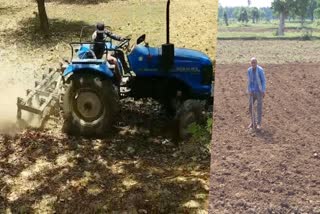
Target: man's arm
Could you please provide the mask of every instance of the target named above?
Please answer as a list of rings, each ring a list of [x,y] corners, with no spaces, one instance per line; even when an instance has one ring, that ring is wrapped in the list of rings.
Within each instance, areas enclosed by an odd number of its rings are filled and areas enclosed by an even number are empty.
[[[94,33],[92,35],[92,40],[94,41],[96,39],[97,33],[95,30]]]
[[[250,74],[250,67],[247,71],[247,89],[248,93],[252,93],[252,92],[250,88],[250,81],[251,83],[250,79],[251,81]]]
[[[123,41],[123,38],[120,36],[111,32],[112,31],[105,30],[107,36],[115,40],[119,41]]]
[[[261,72],[259,73],[260,75],[261,84],[262,88],[262,92],[265,93],[266,89],[266,80],[264,71],[261,67]]]

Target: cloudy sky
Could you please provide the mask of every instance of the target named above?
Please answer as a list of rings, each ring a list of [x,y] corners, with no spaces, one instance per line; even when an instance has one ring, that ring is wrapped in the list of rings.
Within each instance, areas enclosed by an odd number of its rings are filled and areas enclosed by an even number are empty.
[[[218,0],[220,5],[224,6],[248,6],[248,0]],[[271,4],[272,0],[251,0],[251,5],[255,7],[271,7]]]

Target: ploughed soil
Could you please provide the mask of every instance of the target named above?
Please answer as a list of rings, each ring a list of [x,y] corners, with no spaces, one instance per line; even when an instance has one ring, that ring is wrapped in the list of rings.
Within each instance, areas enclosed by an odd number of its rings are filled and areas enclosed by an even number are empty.
[[[249,65],[245,64],[217,65],[215,92],[214,121],[211,164],[211,181],[209,203],[210,213],[320,213],[320,94],[319,84],[320,80],[319,64],[311,63],[301,63],[299,64],[262,64],[265,70],[267,81],[267,92],[264,100],[263,129],[259,132],[254,133],[247,130],[250,120],[248,109],[249,100],[246,94],[246,72]]]

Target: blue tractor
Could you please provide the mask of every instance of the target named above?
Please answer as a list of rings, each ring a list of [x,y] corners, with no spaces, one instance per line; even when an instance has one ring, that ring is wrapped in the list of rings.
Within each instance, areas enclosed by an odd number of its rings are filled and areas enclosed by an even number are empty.
[[[129,38],[115,46],[111,41],[106,41],[102,44],[105,48],[105,52],[110,52],[115,56],[120,52],[124,53],[131,72],[123,70],[122,60],[118,59],[118,66],[123,80],[119,86],[114,70],[114,66],[110,65],[106,60],[97,58],[94,49],[98,42],[83,42],[71,43],[72,55],[76,52],[76,55],[64,69],[62,78],[66,88],[63,98],[64,126],[63,125],[64,132],[74,135],[93,136],[100,136],[105,134],[115,121],[118,112],[120,108],[119,100],[123,97],[143,98],[150,97],[160,102],[165,108],[169,115],[173,116],[176,122],[179,135],[183,138],[187,136],[186,126],[192,122],[201,120],[203,108],[202,100],[210,107],[213,102],[212,92],[213,90],[213,63],[208,56],[199,51],[182,48],[176,48],[169,41],[169,10],[170,0],[167,1],[167,43],[162,45],[162,47],[150,47],[146,40],[146,35],[140,36],[131,48]]]

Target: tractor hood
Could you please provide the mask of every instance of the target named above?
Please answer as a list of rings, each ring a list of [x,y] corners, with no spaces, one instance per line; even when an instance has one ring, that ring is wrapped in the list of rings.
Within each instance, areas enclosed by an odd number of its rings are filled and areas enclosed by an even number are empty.
[[[199,61],[204,62],[211,61],[209,57],[205,54],[199,51],[194,50],[190,49],[182,48],[175,48],[175,58],[179,60],[201,60]]]
[[[143,45],[136,45],[128,56],[129,63],[134,72],[139,72],[140,70],[153,69],[151,70],[157,69],[159,72],[161,69],[161,58],[162,52],[161,48],[151,47],[147,47]],[[186,66],[191,67],[198,67],[199,69],[203,66],[212,66],[212,62],[210,58],[205,54],[199,51],[183,48],[174,48],[174,63],[176,67]]]

